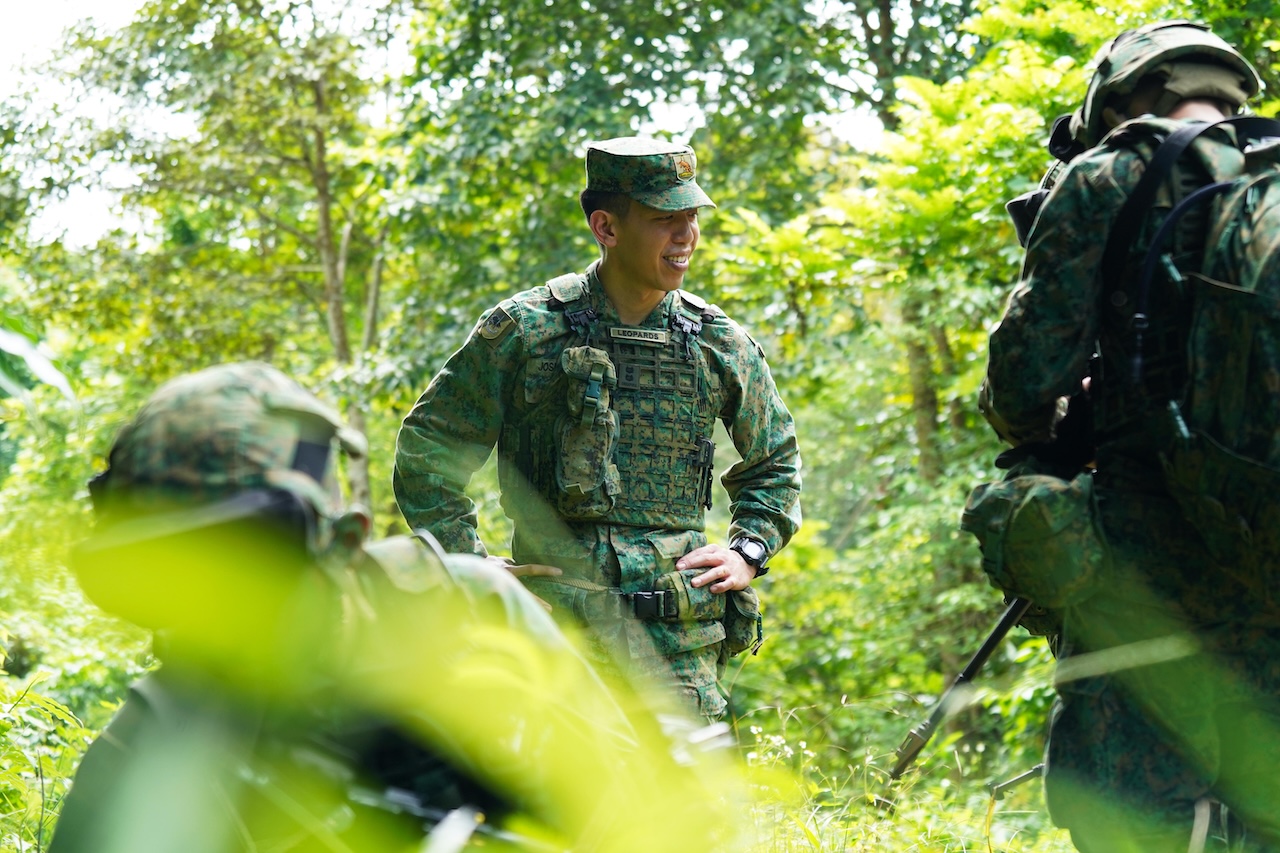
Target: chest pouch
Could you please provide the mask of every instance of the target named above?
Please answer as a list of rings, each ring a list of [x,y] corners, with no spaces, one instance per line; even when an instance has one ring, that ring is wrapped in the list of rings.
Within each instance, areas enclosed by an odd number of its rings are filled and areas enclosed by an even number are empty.
[[[617,385],[616,371],[607,351],[587,346],[566,348],[562,353],[559,366],[566,377],[567,406],[555,424],[556,460],[555,470],[558,489],[558,512],[567,521],[605,517],[613,508],[620,489],[619,473],[614,460],[619,434],[619,416],[612,406],[612,391]]]

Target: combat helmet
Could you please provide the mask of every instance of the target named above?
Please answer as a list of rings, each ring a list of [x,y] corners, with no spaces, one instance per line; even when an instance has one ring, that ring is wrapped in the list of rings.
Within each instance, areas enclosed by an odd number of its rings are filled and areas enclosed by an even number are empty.
[[[92,535],[73,549],[72,566],[83,590],[100,607],[150,629],[183,627],[186,636],[213,635],[212,625],[230,625],[233,619],[268,622],[297,587],[306,567],[316,566],[329,575],[330,562],[358,547],[367,532],[368,518],[361,510],[343,511],[330,469],[339,450],[355,455],[367,452],[364,437],[346,426],[336,412],[276,369],[258,362],[221,365],[180,377],[161,386],[114,439],[106,469],[89,483],[98,523]]]
[[[156,506],[210,504],[249,490],[272,489],[289,492],[321,516],[332,517],[341,510],[335,494],[325,485],[336,448],[358,457],[367,451],[364,437],[346,426],[336,412],[275,368],[262,363],[246,362],[216,366],[174,379],[158,389],[137,414],[118,434],[108,456],[108,468],[91,482],[90,489],[99,515],[130,514]]]
[[[1123,32],[1102,47],[1094,58],[1095,68],[1083,104],[1070,118],[1070,134],[1075,143],[1086,148],[1095,146],[1109,132],[1102,114],[1110,97],[1131,94],[1145,77],[1160,74],[1169,75],[1175,66],[1190,64],[1196,66],[1191,90],[1179,92],[1180,96],[1211,95],[1238,109],[1261,90],[1262,83],[1253,67],[1240,53],[1202,24],[1184,20],[1173,20],[1150,24]]]

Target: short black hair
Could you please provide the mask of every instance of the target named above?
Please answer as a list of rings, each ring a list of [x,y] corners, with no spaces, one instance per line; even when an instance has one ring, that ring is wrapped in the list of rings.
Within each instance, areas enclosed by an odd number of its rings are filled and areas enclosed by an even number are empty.
[[[622,193],[585,189],[580,195],[580,203],[585,216],[589,219],[595,210],[604,210],[620,218],[625,218],[630,210],[632,199],[627,195]]]

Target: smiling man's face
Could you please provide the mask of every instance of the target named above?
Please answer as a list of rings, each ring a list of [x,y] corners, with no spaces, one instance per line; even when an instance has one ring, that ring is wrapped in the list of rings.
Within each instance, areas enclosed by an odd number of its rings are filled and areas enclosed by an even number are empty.
[[[614,231],[617,242],[609,251],[609,262],[618,275],[618,282],[636,294],[654,290],[669,292],[681,287],[699,238],[698,208],[675,211],[664,211],[633,201],[626,215],[615,219]]]

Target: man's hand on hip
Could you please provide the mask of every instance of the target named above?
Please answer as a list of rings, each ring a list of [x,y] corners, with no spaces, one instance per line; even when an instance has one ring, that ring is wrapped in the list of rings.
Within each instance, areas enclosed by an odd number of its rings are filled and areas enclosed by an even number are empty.
[[[678,560],[675,567],[679,570],[704,568],[708,569],[691,580],[693,587],[700,587],[711,583],[710,591],[714,593],[722,593],[747,587],[755,577],[756,569],[747,563],[740,553],[720,545],[710,544],[693,550]]]

